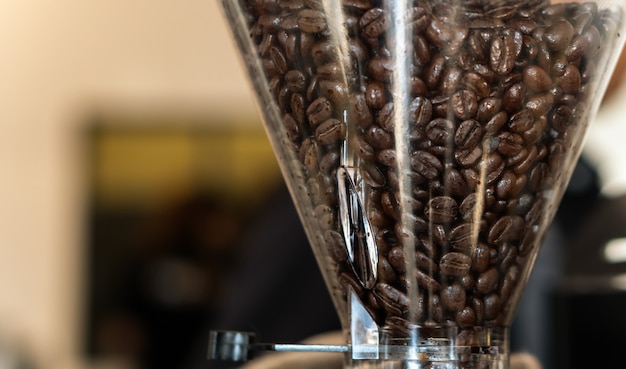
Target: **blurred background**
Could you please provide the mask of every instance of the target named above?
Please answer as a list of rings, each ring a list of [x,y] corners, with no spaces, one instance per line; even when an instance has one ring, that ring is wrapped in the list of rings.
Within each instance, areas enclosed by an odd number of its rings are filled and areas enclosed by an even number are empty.
[[[156,368],[160,366],[179,369],[182,358],[191,355],[186,350],[206,334],[206,320],[215,305],[223,274],[236,256],[239,239],[272,194],[281,190],[282,180],[255,109],[251,93],[216,1],[131,0],[89,1],[65,0],[3,0],[0,15],[0,258],[0,368],[74,369],[83,368]],[[597,172],[602,196],[614,205],[626,191],[625,126],[623,122],[625,89],[619,86],[605,102],[589,136],[585,153],[591,167]],[[580,286],[599,292],[589,280],[622,291],[626,285],[621,265],[608,276],[601,267],[588,272],[597,279],[575,273],[564,283],[566,295]],[[592,237],[594,250],[608,250],[615,265],[626,261],[624,247],[614,243],[607,249],[606,231]],[[594,219],[612,219],[618,232],[609,239],[621,239],[622,219],[613,208],[601,208]]]

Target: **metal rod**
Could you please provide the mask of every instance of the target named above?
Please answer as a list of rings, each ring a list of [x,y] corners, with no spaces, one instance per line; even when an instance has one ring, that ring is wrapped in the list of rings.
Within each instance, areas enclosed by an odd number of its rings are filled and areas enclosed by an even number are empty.
[[[341,353],[345,353],[349,351],[349,347],[345,345],[334,345],[312,344],[266,344],[261,343],[252,345],[254,349],[258,349],[276,351],[306,352],[318,352]]]

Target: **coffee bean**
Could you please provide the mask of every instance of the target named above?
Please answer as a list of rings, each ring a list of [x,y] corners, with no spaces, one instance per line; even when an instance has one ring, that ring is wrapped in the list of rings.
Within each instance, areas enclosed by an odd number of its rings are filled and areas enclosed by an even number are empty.
[[[458,119],[463,120],[474,118],[478,110],[478,99],[475,93],[471,90],[460,90],[452,95],[451,100],[451,104],[452,110],[454,114]]]
[[[476,291],[481,294],[485,295],[494,290],[499,282],[499,271],[495,268],[491,268],[486,271],[480,274],[477,279],[476,284]]]
[[[369,62],[368,67],[367,65],[368,74],[375,79],[381,82],[386,82],[390,81],[393,74],[394,68],[393,60],[391,58],[384,56],[373,56]]]
[[[367,105],[373,109],[379,109],[383,107],[386,102],[386,93],[384,85],[382,83],[375,81],[371,81],[373,82],[368,83],[366,87],[365,99],[367,103]]]
[[[510,73],[513,69],[515,64],[515,60],[516,48],[514,36],[507,34],[494,37],[490,47],[490,56],[489,60],[491,68],[498,74],[503,75]]]
[[[362,30],[364,36],[368,38],[375,38],[380,36],[387,31],[390,25],[390,21],[385,13],[383,9],[377,8],[372,8],[365,13],[360,19],[359,24]]]
[[[443,274],[451,276],[458,276],[456,277],[467,275],[470,269],[471,265],[471,258],[463,253],[455,252],[451,252],[443,255],[439,264],[439,268]]]
[[[443,223],[449,223],[453,221],[456,216],[458,212],[458,207],[457,203],[453,198],[446,196],[440,196],[432,198],[429,202],[425,210],[425,215],[434,223],[442,224]]]
[[[365,132],[365,140],[374,148],[379,150],[392,148],[393,144],[393,138],[390,133],[389,133],[377,125],[373,125]]]
[[[455,321],[458,325],[458,326],[462,328],[466,328],[474,326],[476,322],[476,313],[471,306],[466,306],[456,314]]]
[[[484,297],[484,313],[485,319],[489,320],[496,319],[501,311],[502,301],[500,297],[497,293],[491,293]]]
[[[411,167],[419,174],[423,176],[428,179],[432,180],[436,178],[443,169],[443,166],[439,159],[433,155],[425,151],[416,151],[411,157]]]
[[[424,272],[419,269],[415,269],[415,277],[417,281],[419,286],[429,291],[438,291],[442,288],[441,284],[428,273]]]
[[[378,125],[387,132],[391,134],[394,132],[395,122],[394,109],[394,105],[391,101],[382,107],[378,112],[378,116],[376,118]]]
[[[422,97],[417,97],[410,103],[409,108],[409,122],[413,122],[419,126],[425,126],[430,120],[432,116],[433,112],[432,104],[430,100],[426,98]]]
[[[404,316],[408,309],[409,301],[405,294],[396,288],[386,283],[377,283],[373,291],[374,294],[377,298],[377,300],[386,311],[391,314],[397,316]]]
[[[434,144],[439,145],[448,145],[451,141],[453,137],[455,126],[453,122],[447,119],[441,118],[436,118],[429,123],[426,127],[426,137],[431,140]]]
[[[331,118],[333,110],[332,104],[328,99],[324,97],[320,97],[311,103],[306,110],[306,114],[309,122],[312,126],[316,126],[330,118]]]
[[[353,116],[357,125],[364,129],[369,127],[374,121],[373,116],[363,94],[351,94],[350,99],[349,111],[352,112],[352,116]]]
[[[499,243],[515,240],[519,240],[520,234],[524,224],[523,220],[518,216],[511,216],[507,215],[499,218],[491,227],[487,236],[487,241],[492,244],[501,244]]]
[[[339,233],[335,231],[331,230],[327,230],[324,234],[324,239],[326,242],[330,256],[338,263],[343,263],[348,260],[348,256],[347,249],[343,236]]]
[[[515,133],[508,131],[504,131],[497,136],[497,151],[501,154],[508,157],[513,156],[519,153],[524,147],[524,142],[523,138],[519,135]]]
[[[315,132],[315,136],[318,142],[323,145],[327,145],[332,144],[337,142],[345,137],[346,129],[346,124],[342,122],[337,119],[331,118],[322,123],[316,128]]]
[[[563,74],[556,79],[559,87],[561,87],[562,91],[567,94],[574,94],[581,90],[580,89],[582,82],[582,77],[579,69],[573,65],[569,64],[565,67]]]
[[[523,69],[522,74],[522,80],[526,85],[530,89],[537,92],[542,92],[546,91],[550,88],[552,84],[552,80],[549,74],[542,68],[536,65],[530,65]]]
[[[441,290],[440,296],[443,307],[448,310],[454,312],[458,312],[463,309],[466,303],[466,298],[467,298],[465,289],[461,285],[457,283],[453,283],[446,286]]]
[[[555,22],[547,27],[543,35],[543,38],[546,42],[549,48],[554,51],[561,51],[565,49],[570,43],[574,35],[574,29],[570,22],[564,19]]]

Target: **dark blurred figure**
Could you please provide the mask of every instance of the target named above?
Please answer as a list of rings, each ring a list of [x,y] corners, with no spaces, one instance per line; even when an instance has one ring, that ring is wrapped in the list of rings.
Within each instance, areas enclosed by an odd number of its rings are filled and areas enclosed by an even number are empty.
[[[205,332],[203,324],[212,313],[222,282],[222,276],[230,267],[236,251],[237,239],[243,225],[241,216],[232,205],[214,196],[201,193],[190,193],[179,199],[171,199],[167,205],[154,212],[128,222],[124,228],[128,234],[114,236],[100,243],[100,247],[95,250],[94,281],[100,294],[92,298],[91,315],[93,336],[91,346],[92,354],[96,357],[120,359],[142,369],[164,369],[181,368],[183,362],[191,355],[190,348]],[[103,227],[103,234],[110,228]]]

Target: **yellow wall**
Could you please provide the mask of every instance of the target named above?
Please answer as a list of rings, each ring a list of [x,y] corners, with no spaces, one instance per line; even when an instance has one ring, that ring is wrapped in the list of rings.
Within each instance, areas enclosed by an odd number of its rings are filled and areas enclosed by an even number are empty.
[[[101,1],[67,0],[3,0],[0,13],[0,197],[0,340],[9,340],[28,352],[42,368],[82,368],[79,357],[81,321],[80,295],[83,281],[83,193],[81,126],[92,112],[99,111],[201,114],[214,113],[251,117],[250,122],[257,122],[252,100],[215,0],[113,0]]]

